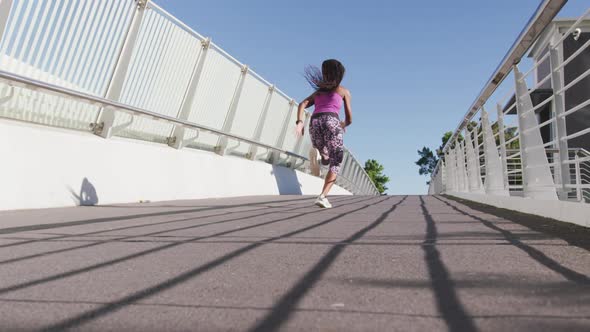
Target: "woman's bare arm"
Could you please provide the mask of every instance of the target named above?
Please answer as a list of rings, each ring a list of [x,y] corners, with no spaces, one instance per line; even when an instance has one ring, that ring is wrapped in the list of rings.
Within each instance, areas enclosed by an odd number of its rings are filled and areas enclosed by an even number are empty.
[[[297,120],[298,121],[303,121],[303,114],[305,109],[314,105],[314,98],[316,93],[315,92],[309,96],[299,103],[298,107]]]
[[[349,126],[352,122],[352,115],[351,98],[351,94],[349,90],[344,88],[342,88],[344,102],[345,112],[345,122],[346,126]]]

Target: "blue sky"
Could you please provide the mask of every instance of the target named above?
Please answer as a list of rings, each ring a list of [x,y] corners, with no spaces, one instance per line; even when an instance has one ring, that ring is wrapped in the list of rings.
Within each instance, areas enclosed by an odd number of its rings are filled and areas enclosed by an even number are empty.
[[[201,34],[212,38],[215,43],[295,99],[300,100],[312,92],[301,74],[306,64],[320,65],[325,58],[338,58],[348,70],[342,85],[350,89],[353,97],[353,125],[346,130],[345,143],[359,160],[376,159],[383,164],[391,181],[388,185],[390,194],[420,194],[426,192],[425,177],[417,175],[417,151],[423,146],[438,147],[443,132],[454,129],[538,5],[538,0],[451,1],[307,1],[269,1],[265,0],[229,1],[160,0],[155,2]],[[588,0],[570,0],[559,16],[571,17],[580,16],[588,7]]]

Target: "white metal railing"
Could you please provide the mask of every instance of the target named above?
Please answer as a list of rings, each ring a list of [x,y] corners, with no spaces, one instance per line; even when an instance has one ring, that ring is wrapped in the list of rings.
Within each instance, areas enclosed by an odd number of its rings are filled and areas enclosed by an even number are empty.
[[[590,69],[588,65],[590,57],[590,8],[575,20],[552,20],[566,1],[559,0],[544,0],[472,106],[443,150],[444,156],[433,172],[429,193],[460,192],[469,192],[493,195],[516,195],[539,199],[557,199],[590,202],[590,155],[585,148],[590,146],[590,128],[586,119],[590,113]],[[521,70],[527,65],[523,55],[532,48],[531,56],[536,58],[527,70]],[[478,165],[470,161],[471,155],[475,156]]]
[[[281,165],[309,172],[308,158],[311,142],[308,134],[299,140],[292,134],[298,105],[286,94],[230,55],[214,43],[196,32],[153,2],[145,0],[55,0],[49,1],[1,0],[0,9],[0,117],[83,131],[89,131],[106,138],[118,136],[167,144],[175,148],[198,148]],[[345,149],[342,173],[337,183],[356,194],[379,194],[359,162]]]

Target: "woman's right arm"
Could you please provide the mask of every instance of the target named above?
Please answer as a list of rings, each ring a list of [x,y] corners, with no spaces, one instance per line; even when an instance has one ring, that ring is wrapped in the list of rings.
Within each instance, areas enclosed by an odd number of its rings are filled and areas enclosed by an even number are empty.
[[[315,92],[306,98],[301,102],[299,104],[298,108],[297,121],[303,121],[303,114],[305,109],[309,107],[314,105],[314,102]]]
[[[351,94],[349,90],[348,89],[344,89],[343,93],[344,97],[345,115],[345,125],[348,126],[352,123],[352,115],[351,98]]]
[[[296,132],[296,136],[299,137],[303,136],[304,128],[304,122],[303,120],[304,110],[309,107],[313,105],[314,103],[315,92],[309,96],[299,103],[296,123],[296,127],[295,132]]]

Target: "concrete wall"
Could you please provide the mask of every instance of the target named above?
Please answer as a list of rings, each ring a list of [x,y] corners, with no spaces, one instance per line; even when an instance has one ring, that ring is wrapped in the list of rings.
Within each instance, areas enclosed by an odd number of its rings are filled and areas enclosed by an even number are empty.
[[[145,201],[154,201],[254,195],[294,194],[317,195],[321,189],[324,180],[291,169],[229,156],[222,157],[210,152],[188,149],[176,150],[164,145],[118,138],[106,140],[88,133],[39,126],[15,121],[0,119],[0,210],[73,206],[83,204],[107,204]],[[342,188],[334,186],[332,194],[351,194]]]
[[[562,201],[537,200],[528,198],[518,197],[508,197],[478,194],[451,192],[448,195],[493,206],[507,209],[524,213],[536,215],[561,221],[568,222],[587,227],[590,227],[590,204]]]

